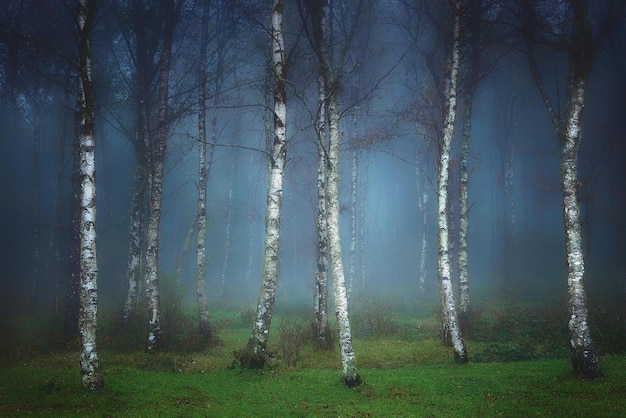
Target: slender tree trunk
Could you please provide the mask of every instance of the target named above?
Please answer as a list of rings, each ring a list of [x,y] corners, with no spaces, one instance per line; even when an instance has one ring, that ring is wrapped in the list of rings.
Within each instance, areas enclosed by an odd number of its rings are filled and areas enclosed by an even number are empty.
[[[278,269],[281,212],[283,189],[283,177],[287,143],[286,126],[287,108],[286,104],[285,53],[283,34],[283,9],[284,5],[282,0],[273,0],[271,26],[271,46],[272,66],[274,77],[274,139],[271,145],[269,182],[267,196],[265,219],[265,246],[262,285],[256,312],[254,326],[246,350],[247,357],[245,366],[252,368],[262,368],[268,358],[267,345],[275,301]]]
[[[198,103],[198,130],[199,134],[198,149],[198,186],[197,213],[196,217],[198,230],[196,252],[196,292],[199,322],[199,334],[201,338],[208,340],[213,336],[208,312],[208,303],[206,291],[206,234],[207,230],[206,221],[206,197],[208,177],[208,166],[206,156],[207,150],[206,110],[207,88],[207,75],[206,68],[208,55],[207,51],[210,11],[209,5],[205,3],[202,13],[202,23],[200,47],[200,61]]]
[[[590,3],[586,0],[575,0],[570,3],[573,13],[573,22],[570,36],[567,87],[565,99],[565,115],[563,121],[559,118],[552,105],[534,59],[533,45],[529,41],[529,63],[532,75],[546,107],[547,112],[555,127],[560,144],[562,203],[566,250],[570,342],[572,350],[572,363],[574,372],[583,380],[592,380],[602,377],[597,350],[592,339],[586,303],[586,294],[584,286],[584,272],[585,264],[582,239],[578,189],[579,185],[577,161],[581,136],[582,120],[588,79],[597,47],[594,43],[588,8]]]
[[[175,27],[177,10],[180,4],[175,4],[175,0],[167,0],[166,5],[160,66],[159,70],[158,105],[156,133],[151,145],[147,152],[151,154],[149,161],[149,207],[147,231],[146,260],[146,292],[148,307],[149,334],[147,347],[149,351],[159,348],[162,337],[160,300],[158,279],[160,226],[166,144],[168,133],[168,105],[169,75],[171,64],[171,54],[173,33]]]
[[[348,301],[345,280],[339,224],[339,188],[340,184],[339,167],[339,158],[341,138],[340,123],[340,115],[338,105],[338,81],[335,77],[326,43],[323,17],[325,13],[323,1],[315,1],[312,12],[314,40],[323,75],[328,107],[329,135],[329,144],[327,156],[327,196],[329,251],[330,255],[337,323],[339,331],[339,340],[343,379],[345,384],[350,387],[355,387],[362,383],[357,370],[348,315]]]
[[[314,307],[314,332],[316,344],[319,348],[328,349],[332,347],[332,341],[328,321],[328,240],[326,195],[327,191],[326,176],[326,155],[328,145],[326,127],[326,94],[323,76],[320,70],[318,77],[318,111],[316,123],[317,145],[318,150],[317,161],[317,216],[316,220],[317,242],[317,266],[315,284]]]
[[[127,269],[128,283],[128,289],[126,301],[124,307],[124,321],[128,323],[134,316],[137,308],[142,268],[142,259],[144,224],[145,201],[146,168],[143,156],[136,153],[133,183],[133,191],[130,218],[130,230]]]
[[[457,261],[458,265],[459,283],[459,324],[462,331],[466,332],[469,327],[470,295],[469,286],[468,259],[467,244],[468,240],[469,210],[468,199],[469,161],[469,147],[471,132],[471,124],[473,95],[469,90],[464,97],[464,126],[461,141],[459,192],[459,244]]]
[[[591,334],[588,317],[584,284],[584,254],[582,246],[581,225],[578,192],[579,183],[578,178],[577,158],[581,135],[582,118],[588,79],[591,68],[593,50],[591,34],[591,25],[588,19],[588,2],[583,0],[573,2],[574,16],[569,65],[565,120],[561,148],[561,178],[563,205],[563,218],[565,227],[568,274],[568,301],[570,317],[569,324],[573,368],[575,373],[583,379],[590,380],[602,377],[598,356]]]
[[[453,43],[446,78],[445,88],[446,100],[446,110],[443,136],[440,147],[440,155],[438,181],[438,262],[440,293],[442,298],[443,322],[443,333],[444,339],[450,338],[453,347],[455,362],[460,363],[466,363],[468,359],[465,345],[458,324],[451,279],[451,272],[449,254],[449,236],[447,211],[448,203],[449,167],[451,141],[453,133],[456,114],[457,84],[459,65],[460,43],[461,0],[457,0],[455,6],[455,13],[453,35]]]
[[[87,0],[80,0],[78,4],[79,12],[78,18],[79,38],[79,101],[78,106],[80,113],[80,188],[81,192],[80,219],[80,310],[79,323],[82,351],[80,357],[82,388],[93,390],[99,390],[103,388],[104,384],[100,371],[96,346],[97,314],[97,303],[98,299],[97,286],[96,215],[95,149],[94,132],[94,102],[91,77],[91,64],[90,35],[95,13],[95,4]]]
[[[343,370],[343,380],[350,387],[357,386],[362,382],[357,370],[355,356],[352,346],[352,339],[348,313],[348,301],[345,283],[342,251],[339,224],[339,185],[340,181],[339,172],[340,135],[339,120],[339,115],[335,93],[329,96],[329,130],[328,177],[327,192],[329,244],[336,314],[339,331],[339,341]]]

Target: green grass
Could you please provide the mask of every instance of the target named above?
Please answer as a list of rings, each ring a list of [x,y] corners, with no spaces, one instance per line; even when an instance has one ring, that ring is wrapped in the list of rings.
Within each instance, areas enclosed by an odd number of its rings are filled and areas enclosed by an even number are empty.
[[[67,353],[43,356],[28,362],[5,368],[0,372],[0,416],[102,416],[121,417],[214,416],[218,417],[309,416],[329,417],[342,416],[444,416],[448,417],[493,416],[527,416],[546,415],[576,417],[609,417],[626,416],[626,357],[602,357],[602,363],[607,375],[603,380],[591,382],[581,382],[574,379],[567,361],[558,359],[538,361],[499,363],[471,363],[460,367],[450,362],[381,369],[362,367],[361,373],[365,383],[357,389],[349,389],[341,384],[338,369],[301,369],[294,371],[255,372],[231,370],[215,370],[203,373],[192,364],[201,365],[203,353],[177,360],[181,366],[177,371],[145,369],[132,355],[115,360],[119,355],[102,354],[102,365],[105,375],[105,390],[100,393],[89,393],[80,389],[76,355]],[[157,363],[168,354],[159,354],[152,359]],[[185,367],[195,370],[186,372]]]
[[[524,312],[485,314],[477,322],[481,328],[467,342],[470,364],[454,365],[451,349],[441,345],[438,338],[438,319],[432,316],[393,313],[382,310],[384,331],[372,334],[371,317],[355,321],[354,347],[363,385],[351,390],[341,383],[341,366],[337,347],[330,351],[318,350],[308,343],[301,347],[295,370],[288,370],[280,363],[271,370],[247,371],[229,368],[233,361],[233,351],[246,344],[250,329],[249,313],[221,311],[212,315],[220,340],[219,344],[205,349],[182,349],[183,342],[193,345],[193,314],[182,315],[176,325],[179,334],[166,351],[149,354],[143,351],[143,336],[135,336],[142,326],[122,330],[114,315],[104,314],[101,323],[100,362],[106,388],[98,394],[81,390],[78,366],[78,351],[74,344],[59,343],[59,322],[43,316],[26,316],[0,327],[0,417],[26,416],[55,417],[73,416],[120,417],[364,417],[432,416],[436,417],[521,416],[613,417],[626,415],[626,356],[622,350],[624,334],[618,326],[617,344],[604,346],[600,363],[607,377],[597,381],[583,383],[574,377],[564,347],[568,343],[560,331],[562,317]],[[305,318],[278,314],[273,324],[270,348],[279,352],[281,322],[299,318],[306,328]],[[527,361],[517,361],[521,351],[530,354]]]

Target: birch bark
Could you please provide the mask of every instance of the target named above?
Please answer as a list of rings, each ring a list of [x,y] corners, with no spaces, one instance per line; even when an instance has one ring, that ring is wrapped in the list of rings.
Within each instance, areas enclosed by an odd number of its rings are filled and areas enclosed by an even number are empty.
[[[324,1],[315,1],[312,10],[312,22],[314,41],[323,77],[326,94],[329,128],[329,145],[327,155],[327,203],[328,217],[327,222],[329,242],[329,247],[337,323],[339,331],[339,338],[340,354],[342,362],[342,375],[345,384],[350,387],[355,387],[362,383],[357,370],[348,315],[348,302],[345,279],[339,224],[339,188],[340,184],[339,167],[339,159],[341,138],[340,123],[340,117],[338,105],[338,91],[339,83],[335,76],[327,47],[323,23],[324,9]]]
[[[327,191],[326,174],[326,155],[328,145],[326,127],[326,91],[324,87],[324,78],[320,68],[318,78],[318,110],[316,123],[317,145],[318,150],[317,159],[317,216],[316,220],[317,240],[317,264],[314,300],[314,330],[316,345],[320,348],[329,349],[332,343],[328,321],[328,240],[326,195]]]
[[[262,284],[252,332],[247,347],[246,366],[250,368],[262,368],[268,358],[267,345],[274,307],[278,272],[280,230],[281,210],[283,190],[283,177],[287,143],[286,126],[287,105],[286,107],[285,52],[283,30],[283,9],[284,5],[282,0],[273,0],[271,23],[271,47],[272,65],[274,77],[274,139],[271,145],[269,182],[267,196],[265,219],[265,245]]]
[[[97,304],[98,298],[97,285],[96,214],[95,150],[94,131],[94,103],[91,74],[91,53],[90,36],[95,14],[95,4],[88,0],[80,0],[78,4],[79,80],[78,106],[80,114],[79,136],[80,140],[80,188],[81,192],[80,207],[80,305],[79,326],[81,338],[81,346],[80,363],[82,387],[91,390],[99,390],[103,388],[104,384],[100,371],[96,346],[97,314]]]
[[[149,157],[149,173],[148,177],[149,191],[149,204],[146,249],[146,263],[145,282],[148,307],[148,318],[149,332],[147,350],[152,351],[159,348],[162,337],[160,300],[158,279],[160,226],[166,142],[168,134],[168,119],[169,76],[171,64],[171,53],[174,29],[176,22],[176,16],[181,5],[174,0],[168,0],[165,5],[165,11],[161,57],[159,65],[158,104],[156,132],[155,136],[150,138],[150,146],[147,150]]]
[[[440,154],[438,178],[438,265],[439,281],[443,315],[443,333],[444,339],[449,338],[453,346],[455,362],[460,363],[466,363],[468,359],[465,345],[459,328],[451,280],[451,273],[449,249],[449,236],[447,211],[450,155],[451,142],[456,114],[457,84],[459,67],[461,10],[462,0],[457,0],[455,4],[455,10],[452,48],[447,70],[445,85],[446,104],[444,129],[440,147]]]
[[[560,155],[563,221],[565,233],[567,272],[570,343],[572,351],[571,359],[574,372],[583,380],[591,380],[602,377],[597,350],[592,339],[589,323],[584,282],[585,263],[582,240],[578,188],[579,187],[577,162],[582,130],[582,120],[588,79],[591,71],[593,60],[598,47],[592,36],[592,27],[589,17],[589,0],[572,0],[570,4],[573,14],[569,43],[567,48],[568,60],[567,88],[565,98],[565,116],[560,118],[552,105],[534,59],[533,40],[529,40],[529,63],[532,75],[546,107],[549,117],[553,121],[561,147]]]

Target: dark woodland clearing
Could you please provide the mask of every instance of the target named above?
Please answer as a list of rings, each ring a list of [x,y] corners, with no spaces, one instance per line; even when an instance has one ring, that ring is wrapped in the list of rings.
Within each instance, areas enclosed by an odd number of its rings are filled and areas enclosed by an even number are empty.
[[[472,416],[495,415],[626,416],[626,0],[5,0],[0,10],[0,358],[0,415],[50,416]]]

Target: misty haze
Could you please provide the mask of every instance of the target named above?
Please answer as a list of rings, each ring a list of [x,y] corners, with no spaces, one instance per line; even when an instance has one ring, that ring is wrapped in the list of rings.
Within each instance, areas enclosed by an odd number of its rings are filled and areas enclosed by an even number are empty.
[[[6,0],[0,10],[0,364],[0,416],[531,416],[626,416],[626,44],[626,2],[622,0],[292,0]]]

